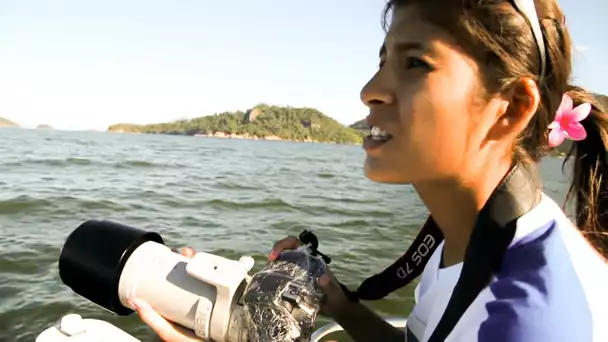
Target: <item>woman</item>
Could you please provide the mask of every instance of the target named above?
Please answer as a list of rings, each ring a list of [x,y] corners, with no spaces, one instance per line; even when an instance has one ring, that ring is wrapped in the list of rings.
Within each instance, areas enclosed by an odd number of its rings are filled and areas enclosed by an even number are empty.
[[[365,167],[367,177],[376,182],[413,184],[445,238],[426,266],[416,293],[417,303],[409,318],[406,331],[391,327],[363,305],[349,300],[331,273],[318,280],[327,297],[323,312],[340,323],[355,341],[424,341],[428,341],[438,325],[458,281],[478,215],[494,191],[515,164],[532,165],[566,138],[573,139],[574,176],[570,194],[576,198],[576,228],[566,218],[558,205],[538,190],[534,206],[519,218],[500,267],[448,332],[446,341],[608,341],[608,294],[604,291],[608,280],[608,266],[600,253],[607,254],[605,203],[607,169],[608,117],[588,93],[568,84],[571,74],[571,44],[564,17],[555,0],[517,1],[391,0],[386,7],[391,19],[380,53],[380,68],[362,91],[362,100],[371,109],[367,121],[373,128],[364,145],[367,155]],[[187,340],[145,304],[136,302],[140,316],[164,339],[174,341]],[[298,245],[297,238],[289,237],[275,244],[269,259],[274,259],[281,251]]]

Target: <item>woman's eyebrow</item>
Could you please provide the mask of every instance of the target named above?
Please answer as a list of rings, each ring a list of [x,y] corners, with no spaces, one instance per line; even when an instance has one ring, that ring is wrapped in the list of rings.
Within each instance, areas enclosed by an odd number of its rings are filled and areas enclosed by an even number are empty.
[[[402,41],[404,42],[399,42],[395,43],[392,45],[393,49],[391,49],[395,52],[402,52],[412,50],[417,50],[428,51],[428,49],[425,45],[420,42],[410,41]],[[386,44],[387,43],[383,43],[380,49],[379,53],[379,57],[381,57],[385,55],[387,51]]]

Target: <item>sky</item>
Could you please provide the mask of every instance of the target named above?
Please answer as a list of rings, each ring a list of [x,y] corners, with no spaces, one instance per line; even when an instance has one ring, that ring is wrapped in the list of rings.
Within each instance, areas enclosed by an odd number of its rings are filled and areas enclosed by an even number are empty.
[[[0,115],[26,127],[48,124],[56,128],[72,130],[105,129],[113,123],[154,123],[201,116],[219,112],[248,109],[259,103],[314,107],[344,124],[349,124],[366,116],[367,112],[359,97],[360,89],[376,71],[378,50],[384,35],[380,22],[384,0],[308,0],[304,1],[242,0],[0,0]],[[608,94],[608,67],[603,63],[608,56],[607,38],[597,33],[607,27],[604,21],[608,8],[607,0],[560,0],[575,44],[574,82],[596,92]]]

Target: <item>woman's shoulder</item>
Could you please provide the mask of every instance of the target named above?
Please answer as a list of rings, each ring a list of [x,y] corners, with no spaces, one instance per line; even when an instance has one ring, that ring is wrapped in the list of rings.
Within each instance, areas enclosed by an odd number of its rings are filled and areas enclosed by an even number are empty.
[[[530,217],[523,217],[523,222],[518,222],[518,229],[525,230],[525,234],[520,232],[506,253],[500,270],[486,290],[482,291],[483,304],[487,319],[481,325],[479,331],[480,341],[496,340],[501,341],[599,341],[599,334],[608,341],[608,328],[594,323],[608,318],[608,294],[603,284],[608,284],[608,266],[605,261],[576,229],[557,205],[549,198],[545,196]]]
[[[568,218],[561,208],[548,195],[542,194],[541,200],[535,208],[517,220],[517,226],[515,236],[505,255],[503,268],[508,272],[520,270],[530,270],[530,268],[551,268],[551,266],[558,266],[567,261],[573,264],[574,268],[578,271],[578,266],[593,267],[599,267],[604,271],[608,271],[606,261],[584,237]]]
[[[447,341],[502,341],[506,342],[525,341],[608,341],[608,325],[601,325],[594,322],[608,321],[608,292],[603,284],[608,284],[608,265],[571,223],[558,205],[544,194],[539,205],[518,220],[516,236],[505,254],[500,272],[496,273],[491,282],[480,294],[458,323]],[[429,289],[432,285],[458,278],[460,271],[442,277],[438,269],[438,259],[431,259],[425,270],[418,291],[419,297],[436,296]],[[441,245],[432,257],[437,258],[441,255]]]
[[[515,342],[536,341],[608,341],[608,325],[599,323],[608,321],[608,293],[605,289],[608,279],[608,266],[597,258],[571,258],[563,242],[558,243],[553,241],[552,234],[548,234],[544,243],[530,243],[509,251],[502,268],[495,276],[489,286],[482,291],[463,318],[464,324],[457,333],[461,338],[464,333],[469,341]],[[581,268],[586,259],[588,264],[586,268]],[[472,325],[477,325],[478,329],[473,329]],[[553,234],[558,231],[554,227]]]
[[[523,253],[531,259],[522,263],[518,268],[508,266],[500,272],[480,295],[474,304],[483,318],[479,322],[478,341],[608,341],[608,326],[597,323],[608,319],[608,295],[603,284],[608,283],[608,267],[596,265],[593,272],[582,272],[576,269],[573,263],[565,259],[534,255],[534,253]]]

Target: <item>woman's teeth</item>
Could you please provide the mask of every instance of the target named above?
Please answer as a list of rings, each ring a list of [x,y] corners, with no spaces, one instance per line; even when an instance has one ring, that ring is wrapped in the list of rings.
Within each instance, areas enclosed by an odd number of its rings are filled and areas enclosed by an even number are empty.
[[[373,140],[382,141],[388,141],[388,140],[393,137],[391,135],[380,128],[375,126],[372,126],[370,130],[370,136]]]

